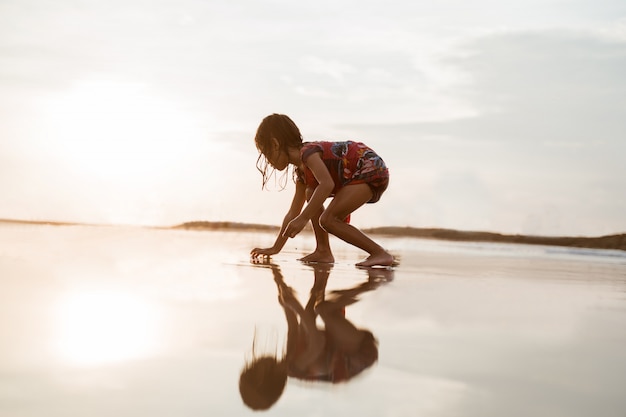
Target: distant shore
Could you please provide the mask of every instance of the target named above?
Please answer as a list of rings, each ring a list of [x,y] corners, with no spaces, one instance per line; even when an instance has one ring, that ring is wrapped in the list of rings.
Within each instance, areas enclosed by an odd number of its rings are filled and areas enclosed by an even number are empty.
[[[626,250],[626,234],[619,234],[596,237],[588,237],[576,236],[570,237],[564,236],[560,237],[521,235],[510,235],[490,232],[474,231],[463,231],[450,229],[434,228],[394,227],[377,227],[373,228],[363,229],[364,233],[394,237],[411,237],[455,241],[478,242],[509,243],[558,246],[599,249]],[[229,222],[218,222],[196,221],[181,224],[173,227],[177,229],[206,230],[229,230],[278,231],[280,227],[266,225]]]
[[[523,235],[512,235],[489,232],[475,231],[464,231],[451,229],[433,228],[398,227],[376,227],[374,228],[363,229],[364,233],[393,237],[410,237],[443,240],[454,241],[508,243],[557,246],[597,249],[626,250],[626,233],[595,237],[573,236],[545,236]],[[210,231],[220,230],[278,232],[279,226],[234,222],[192,221],[169,227],[151,227],[161,229],[205,230]],[[60,226],[76,226],[80,225],[105,226],[101,225],[51,221],[38,221],[7,219],[0,219],[0,223]]]

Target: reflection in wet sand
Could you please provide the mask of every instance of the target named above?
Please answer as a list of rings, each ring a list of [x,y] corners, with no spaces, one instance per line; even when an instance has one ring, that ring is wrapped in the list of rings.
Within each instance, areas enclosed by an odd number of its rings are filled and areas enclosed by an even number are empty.
[[[346,318],[346,307],[356,302],[361,293],[372,290],[393,279],[393,270],[381,269],[368,269],[368,280],[353,288],[332,291],[327,296],[326,288],[332,265],[312,265],[314,280],[307,303],[303,307],[297,298],[294,289],[288,286],[278,265],[266,263],[261,265],[270,266],[278,291],[278,301],[284,311],[288,330],[286,346],[280,359],[277,355],[257,354],[254,340],[252,350],[252,360],[246,363],[239,380],[239,388],[243,402],[249,407],[256,410],[268,409],[276,403],[281,396],[289,377],[307,381],[320,381],[332,383],[346,382],[372,366],[378,360],[378,342],[370,330],[358,328]],[[323,328],[317,322],[318,316],[323,323]]]
[[[296,237],[297,251],[284,252],[274,258],[280,269],[249,263],[249,248],[267,240],[267,234],[165,230],[122,227],[0,226],[0,417],[98,417],[243,416],[257,414],[244,404],[238,388],[241,369],[255,357],[270,356],[285,360],[289,327],[286,320],[293,310],[306,310],[312,286],[319,294],[325,277],[315,280],[316,271],[295,260],[316,245],[312,236]],[[377,361],[346,383],[331,383],[342,374],[326,372],[326,381],[286,377],[284,392],[266,414],[273,416],[448,417],[555,416],[562,417],[623,416],[626,405],[623,389],[626,383],[626,252],[577,250],[534,246],[461,243],[390,238],[383,244],[403,259],[394,271],[393,282],[367,294],[371,279],[353,265],[363,254],[337,241],[337,259],[321,294],[328,303],[339,300],[346,305],[346,319],[358,329],[371,331],[379,343]],[[325,338],[330,327],[321,316],[323,308],[313,302],[316,322]],[[290,297],[289,287],[297,290],[296,305]],[[343,316],[340,309],[329,308],[329,315]],[[285,307],[277,303],[280,290]],[[294,311],[299,328],[303,319]],[[362,300],[350,305],[350,296]]]
[[[121,292],[91,290],[93,291],[75,291],[67,294],[58,301],[55,320],[58,333],[56,344],[56,348],[59,358],[71,365],[92,366],[147,356],[156,346],[157,317],[153,307],[138,297]]]

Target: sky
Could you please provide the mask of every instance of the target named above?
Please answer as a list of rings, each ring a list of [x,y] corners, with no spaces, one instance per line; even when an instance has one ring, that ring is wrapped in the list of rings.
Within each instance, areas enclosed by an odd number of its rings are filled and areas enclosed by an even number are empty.
[[[392,226],[434,227],[546,235],[602,235],[626,232],[626,4],[621,0],[476,0],[470,9],[463,1],[325,1],[310,2],[241,0],[57,0],[0,0],[0,218],[166,226],[198,220],[280,224],[292,197],[293,183],[284,190],[262,190],[253,137],[262,118],[274,112],[287,114],[298,124],[305,140],[362,140],[383,156],[391,171],[390,187],[380,201],[354,213],[352,222],[359,227]]]

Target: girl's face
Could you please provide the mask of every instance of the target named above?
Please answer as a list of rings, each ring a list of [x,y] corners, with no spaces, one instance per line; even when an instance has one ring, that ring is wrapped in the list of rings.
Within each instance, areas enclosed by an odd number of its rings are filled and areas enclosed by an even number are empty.
[[[289,164],[289,160],[288,155],[285,151],[280,149],[280,145],[277,139],[272,138],[272,142],[270,148],[265,156],[270,164],[277,170],[280,171],[284,170]]]

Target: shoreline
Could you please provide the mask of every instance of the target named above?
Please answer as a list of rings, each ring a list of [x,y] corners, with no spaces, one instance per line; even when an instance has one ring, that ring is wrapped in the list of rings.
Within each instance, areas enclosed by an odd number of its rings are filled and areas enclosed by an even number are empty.
[[[361,229],[366,233],[394,238],[409,237],[452,241],[475,242],[509,243],[599,249],[619,250],[626,251],[626,233],[594,237],[576,236],[548,236],[503,234],[494,232],[474,231],[465,231],[453,229],[437,228],[397,227],[391,226],[389,227],[378,227]],[[156,229],[170,229],[206,231],[243,231],[276,232],[281,228],[273,225],[220,221],[194,221],[172,226],[142,226],[126,225]],[[61,226],[116,226],[112,225],[37,220],[0,219],[0,223],[11,224]],[[311,233],[311,227],[307,226],[303,231]]]
[[[595,237],[573,236],[554,236],[515,235],[478,231],[464,231],[452,229],[436,228],[392,227],[378,227],[361,229],[368,234],[390,237],[409,237],[453,241],[477,242],[507,243],[571,247],[597,249],[626,250],[626,233]],[[194,230],[226,230],[249,231],[272,231],[276,232],[281,228],[277,226],[231,222],[193,221],[171,227],[175,229]],[[311,227],[307,226],[304,231],[311,232]]]

